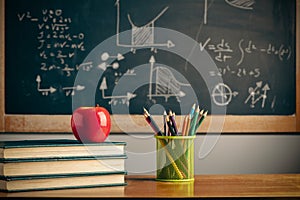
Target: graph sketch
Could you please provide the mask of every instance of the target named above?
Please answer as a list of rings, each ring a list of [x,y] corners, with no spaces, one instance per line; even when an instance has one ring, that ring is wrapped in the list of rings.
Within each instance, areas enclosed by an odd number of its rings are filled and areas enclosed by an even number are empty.
[[[154,39],[155,37],[154,28],[155,30],[155,22],[167,11],[168,7],[166,7],[155,17],[144,25],[142,26],[137,26],[133,21],[130,16],[130,14],[127,15],[128,20],[131,25],[131,42],[127,44],[121,43],[120,40],[119,36],[120,32],[120,2],[121,1],[117,0],[115,4],[117,8],[117,31],[116,36],[117,34],[116,42],[117,46],[131,48],[133,52],[135,52],[135,48],[144,47],[148,47],[153,49],[156,47],[165,47],[170,48],[175,46],[175,44],[170,40],[168,40],[164,43],[156,43]]]
[[[167,102],[169,97],[176,97],[178,102],[180,102],[180,97],[184,97],[185,95],[181,88],[184,86],[189,87],[192,85],[188,84],[179,82],[172,72],[168,68],[160,66],[155,66],[155,59],[152,55],[149,61],[150,65],[149,86],[149,92],[148,96],[150,100],[154,97],[164,97],[166,102]],[[154,82],[155,84],[154,92],[153,94],[152,85]]]
[[[225,2],[234,7],[236,7],[240,9],[248,10],[252,10],[253,8],[254,3],[255,5],[255,0],[225,0]]]

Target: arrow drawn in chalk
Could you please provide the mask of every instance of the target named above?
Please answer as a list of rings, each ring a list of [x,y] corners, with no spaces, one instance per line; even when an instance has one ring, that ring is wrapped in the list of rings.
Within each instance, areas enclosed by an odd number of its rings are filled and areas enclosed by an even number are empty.
[[[261,100],[262,100],[262,104],[261,106],[263,109],[265,105],[265,101],[267,97],[267,93],[270,89],[269,85],[267,84],[263,85],[262,81],[260,81],[256,83],[256,87],[254,88],[251,87],[248,89],[249,95],[245,101],[244,103],[245,103],[246,105],[251,98],[251,103],[250,107],[253,108],[255,107],[255,104]]]
[[[50,93],[48,92],[52,93],[56,92],[56,88],[54,88],[51,86],[48,88],[41,88],[41,80],[42,82],[40,75],[37,75],[36,81],[37,83],[37,90],[43,94],[41,95],[46,95],[46,96]]]
[[[132,98],[136,97],[136,94],[133,94],[129,92],[128,91],[126,95],[122,95],[108,96],[105,95],[105,90],[107,90],[108,89],[106,79],[106,77],[104,77],[100,85],[99,89],[101,90],[102,94],[102,98],[105,99],[111,99],[111,103],[113,100],[120,99],[124,99],[126,102],[127,106],[129,106],[129,102]]]

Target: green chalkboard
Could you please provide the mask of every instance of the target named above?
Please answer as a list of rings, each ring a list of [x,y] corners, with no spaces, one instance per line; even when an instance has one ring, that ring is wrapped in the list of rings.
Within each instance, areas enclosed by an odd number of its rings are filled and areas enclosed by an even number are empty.
[[[73,110],[80,106],[92,106],[98,104],[107,108],[112,114],[141,114],[144,107],[160,114],[162,109],[171,109],[179,114],[186,114],[194,102],[214,114],[253,115],[291,115],[295,113],[296,101],[296,77],[295,20],[296,10],[295,1],[275,0],[256,1],[252,0],[100,0],[6,0],[5,5],[5,113],[10,114],[71,114]]]

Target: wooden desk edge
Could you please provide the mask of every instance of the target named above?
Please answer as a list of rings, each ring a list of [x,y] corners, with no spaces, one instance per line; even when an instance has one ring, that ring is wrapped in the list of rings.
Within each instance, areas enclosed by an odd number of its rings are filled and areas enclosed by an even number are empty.
[[[155,175],[127,175],[126,178],[127,186],[115,187],[106,187],[83,189],[57,190],[8,193],[0,192],[0,197],[127,197],[135,198],[140,197],[190,197],[213,198],[225,197],[229,198],[238,197],[272,197],[276,198],[291,197],[300,198],[300,174],[243,174],[241,175],[195,175],[195,182],[188,182],[176,183],[155,181]]]

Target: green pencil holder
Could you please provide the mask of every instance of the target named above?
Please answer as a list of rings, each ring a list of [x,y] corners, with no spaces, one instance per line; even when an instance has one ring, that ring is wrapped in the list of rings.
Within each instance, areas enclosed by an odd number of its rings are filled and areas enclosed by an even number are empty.
[[[196,136],[155,136],[156,140],[156,168],[157,166],[156,173],[156,180],[161,181],[171,181],[175,182],[186,181],[194,181],[194,140]]]

